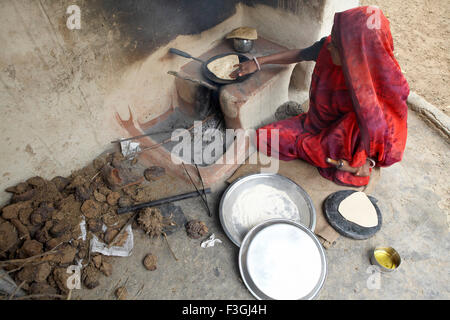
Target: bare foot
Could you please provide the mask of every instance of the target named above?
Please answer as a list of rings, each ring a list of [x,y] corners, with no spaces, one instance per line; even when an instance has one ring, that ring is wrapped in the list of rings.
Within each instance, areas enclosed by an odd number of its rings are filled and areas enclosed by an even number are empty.
[[[342,159],[340,160],[335,160],[328,158],[326,159],[327,163],[334,165],[338,170],[344,171],[352,173],[356,176],[365,177],[370,176],[370,173],[371,163],[368,159],[366,162],[363,166],[359,167],[351,167],[348,162],[348,161]]]

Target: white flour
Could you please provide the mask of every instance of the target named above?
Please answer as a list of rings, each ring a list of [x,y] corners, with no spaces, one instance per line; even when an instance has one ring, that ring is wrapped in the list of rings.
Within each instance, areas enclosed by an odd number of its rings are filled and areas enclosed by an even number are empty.
[[[300,219],[298,209],[296,205],[290,198],[287,193],[266,185],[260,184],[244,191],[237,197],[232,210],[233,214],[232,219],[234,225],[239,229],[249,230],[258,224],[269,219],[282,218],[290,219],[299,222]]]

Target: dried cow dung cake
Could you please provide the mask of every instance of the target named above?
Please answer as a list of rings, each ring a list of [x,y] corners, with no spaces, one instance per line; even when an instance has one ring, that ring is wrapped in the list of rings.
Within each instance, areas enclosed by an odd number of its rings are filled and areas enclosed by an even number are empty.
[[[116,205],[120,197],[120,194],[117,192],[110,192],[106,198],[108,204],[112,206]]]
[[[152,166],[144,171],[144,176],[147,181],[153,181],[158,179],[165,175],[165,168],[156,166]]]
[[[144,259],[143,263],[146,269],[150,271],[153,271],[157,269],[157,256],[154,255],[150,253]]]
[[[99,273],[97,269],[92,265],[88,265],[87,267],[83,269],[82,278],[84,285],[89,289],[93,289],[99,285]]]
[[[187,223],[186,226],[187,235],[191,238],[196,239],[198,239],[204,236],[208,233],[208,228],[205,224],[204,222],[197,220],[192,220]]]
[[[101,173],[113,160],[115,166],[119,167],[125,178],[129,178],[131,169],[123,168],[120,153],[112,158],[108,156],[74,172],[67,178],[59,176],[49,180],[37,176],[6,189],[12,195],[9,203],[0,208],[0,261],[7,260],[33,259],[32,263],[23,266],[14,264],[4,267],[6,271],[18,269],[10,274],[17,284],[24,282],[21,288],[28,294],[52,295],[70,293],[67,284],[71,274],[67,272],[67,266],[74,265],[76,260],[82,259],[87,262],[89,258],[89,242],[81,238],[82,227],[80,223],[84,220],[87,233],[93,233],[108,243],[114,239],[114,245],[122,246],[130,236],[126,231],[118,235],[128,218],[119,216],[116,212],[117,206],[130,205],[134,204],[133,197],[149,199],[151,190],[139,186],[140,180],[144,180],[141,172],[139,178],[132,181],[135,185],[112,191],[108,186],[108,182]],[[82,269],[81,281],[89,289],[97,287],[102,276],[112,276],[113,264],[100,255],[95,255],[88,266]],[[142,216],[141,227],[154,236],[165,234],[163,228],[170,223],[170,219],[163,217],[159,211],[152,211]],[[117,299],[126,299],[127,294],[126,288],[117,291]],[[165,171],[155,168],[151,170],[153,179],[162,175]],[[147,263],[151,269],[152,260],[147,259]],[[153,264],[156,269],[156,256]]]
[[[0,252],[6,252],[18,242],[18,234],[16,229],[11,223],[4,221],[6,222],[0,223]]]

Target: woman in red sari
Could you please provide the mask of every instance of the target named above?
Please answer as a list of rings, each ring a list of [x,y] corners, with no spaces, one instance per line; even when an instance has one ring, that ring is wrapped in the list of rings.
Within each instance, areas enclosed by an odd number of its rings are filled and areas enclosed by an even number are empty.
[[[405,147],[407,135],[407,109],[406,100],[409,94],[409,87],[393,54],[393,41],[389,27],[389,22],[378,8],[370,7],[360,7],[335,14],[334,24],[331,36],[324,38],[309,48],[301,50],[291,50],[268,56],[258,58],[239,65],[239,69],[233,75],[240,76],[257,71],[263,64],[286,64],[315,59],[316,63],[311,82],[309,112],[258,129],[258,144],[267,144],[268,156],[274,147],[282,160],[302,159],[317,167],[322,176],[342,185],[355,186],[363,186],[368,184],[373,166],[384,167],[401,161]],[[279,146],[271,145],[270,131],[279,129]],[[262,134],[262,129],[267,129],[268,135]]]

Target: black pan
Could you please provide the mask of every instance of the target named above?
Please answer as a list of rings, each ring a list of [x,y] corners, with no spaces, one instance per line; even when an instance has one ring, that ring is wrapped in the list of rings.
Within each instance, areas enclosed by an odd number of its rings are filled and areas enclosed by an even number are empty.
[[[206,62],[198,58],[194,57],[187,53],[180,50],[174,48],[170,48],[169,51],[170,52],[186,58],[192,59],[202,63],[202,72],[205,77],[209,80],[215,83],[220,84],[228,84],[241,82],[249,78],[251,74],[246,75],[242,77],[239,77],[234,80],[226,80],[216,77],[213,73],[208,70],[207,65],[213,61],[220,58],[230,55],[237,55],[240,63],[251,60],[243,54],[235,53],[226,53],[215,56],[207,60]]]

